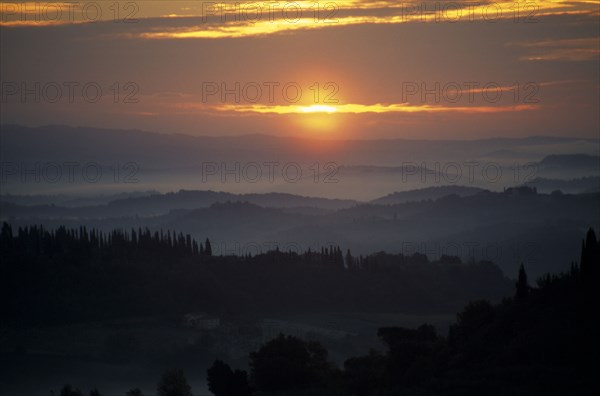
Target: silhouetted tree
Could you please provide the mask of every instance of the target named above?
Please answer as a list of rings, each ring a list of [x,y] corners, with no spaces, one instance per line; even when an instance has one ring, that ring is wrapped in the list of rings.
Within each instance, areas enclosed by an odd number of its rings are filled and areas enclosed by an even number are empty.
[[[126,396],[144,396],[142,391],[138,388],[134,388],[130,390],[126,393]]]
[[[600,265],[600,243],[598,243],[594,230],[591,228],[587,231],[585,240],[582,243],[580,268],[583,287],[587,298],[591,297],[591,290],[598,290],[599,273],[598,269]]]
[[[298,390],[310,387],[317,387],[323,384],[325,378],[333,371],[333,367],[327,360],[327,351],[318,342],[306,342],[296,337],[280,335],[278,337],[268,342],[257,351],[250,354],[251,379],[258,391],[273,392]]]
[[[71,385],[67,384],[65,385],[64,385],[60,392],[60,396],[83,396],[83,393],[78,389],[73,389]]]
[[[374,390],[380,390],[385,387],[386,381],[388,362],[387,358],[383,355],[375,351],[370,351],[369,355],[365,356],[350,358],[344,362],[344,371],[343,375],[344,391],[343,395],[361,396],[371,394],[380,394],[384,392],[374,392]]]
[[[192,396],[191,388],[182,370],[167,370],[162,376],[158,384],[157,389],[157,396]]]
[[[228,395],[229,382],[233,374],[231,368],[226,364],[220,360],[215,360],[213,364],[207,371],[207,377],[208,387],[211,392],[217,396]]]
[[[345,261],[346,268],[353,268],[354,266],[354,259],[349,249],[348,249],[346,254]]]
[[[204,254],[207,256],[212,256],[212,249],[211,244],[208,238],[207,237],[205,242],[204,249]]]
[[[252,394],[252,391],[249,385],[246,371],[237,370],[232,371],[231,367],[220,360],[215,360],[212,366],[207,370],[207,379],[209,390],[216,396],[248,396]]]
[[[452,347],[461,348],[468,339],[473,335],[492,322],[496,313],[489,301],[483,300],[471,302],[461,311],[463,312],[457,314],[457,323],[450,326],[448,340]]]
[[[387,357],[388,359],[387,365],[388,375],[392,383],[402,383],[406,384],[421,381],[429,377],[433,373],[434,357],[437,350],[438,340],[437,332],[434,326],[425,324],[416,329],[407,329],[399,327],[381,328],[378,331],[378,336],[387,344],[389,349]]]
[[[526,271],[523,264],[521,264],[519,270],[518,276],[518,280],[516,284],[516,299],[521,300],[525,299],[529,293],[529,288]]]

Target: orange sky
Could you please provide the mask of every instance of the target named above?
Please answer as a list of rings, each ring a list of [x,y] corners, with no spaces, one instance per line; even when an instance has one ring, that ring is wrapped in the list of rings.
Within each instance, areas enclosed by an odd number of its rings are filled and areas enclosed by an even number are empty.
[[[60,124],[135,128],[206,135],[257,133],[364,138],[392,137],[469,138],[496,136],[561,135],[596,137],[598,133],[599,44],[599,1],[545,1],[523,2],[397,2],[387,1],[289,2],[285,3],[242,2],[237,5],[198,1],[80,2],[73,7],[61,2],[3,2],[0,8],[2,104],[2,122],[30,125]]]

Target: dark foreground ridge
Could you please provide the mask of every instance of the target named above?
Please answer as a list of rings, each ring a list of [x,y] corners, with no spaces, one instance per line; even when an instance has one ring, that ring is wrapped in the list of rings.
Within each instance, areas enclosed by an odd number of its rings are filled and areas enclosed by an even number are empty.
[[[537,287],[529,286],[525,269],[521,266],[514,296],[494,305],[485,300],[473,301],[460,312],[447,337],[439,335],[433,326],[424,324],[416,329],[396,327],[379,328],[378,335],[387,348],[385,352],[372,351],[367,355],[350,358],[340,368],[329,360],[327,350],[319,343],[281,334],[249,355],[249,371],[233,369],[225,362],[217,359],[207,371],[208,388],[216,396],[281,396],[285,395],[308,396],[475,395],[595,395],[596,386],[592,382],[595,369],[593,363],[597,349],[598,322],[593,317],[598,311],[598,266],[600,262],[600,246],[591,228],[582,244],[581,265],[572,264],[570,272],[546,276],[538,280]],[[192,396],[192,391],[182,370],[167,370],[158,381],[157,396]],[[59,396],[83,396],[82,392],[66,384]],[[142,396],[138,388],[129,390],[128,396]],[[100,392],[92,391],[91,396],[99,396]]]

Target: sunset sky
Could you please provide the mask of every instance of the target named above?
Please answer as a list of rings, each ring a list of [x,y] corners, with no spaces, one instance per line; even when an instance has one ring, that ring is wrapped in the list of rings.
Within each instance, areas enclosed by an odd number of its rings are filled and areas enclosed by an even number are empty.
[[[53,124],[115,128],[136,128],[152,131],[201,135],[233,135],[262,133],[283,136],[362,139],[387,138],[470,139],[489,137],[520,137],[533,135],[599,137],[600,1],[453,2],[341,1],[251,2],[149,1],[103,1],[88,2],[1,2],[1,123],[33,126]]]

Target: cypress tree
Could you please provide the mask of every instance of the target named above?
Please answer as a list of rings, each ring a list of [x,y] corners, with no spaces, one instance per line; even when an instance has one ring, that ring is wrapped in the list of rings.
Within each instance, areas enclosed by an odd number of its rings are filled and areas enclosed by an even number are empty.
[[[210,256],[212,256],[212,249],[211,244],[208,238],[206,238],[204,250],[205,255]]]
[[[528,284],[526,272],[523,264],[520,265],[519,271],[518,280],[516,284],[516,299],[519,300],[526,298],[529,292],[529,286]]]

